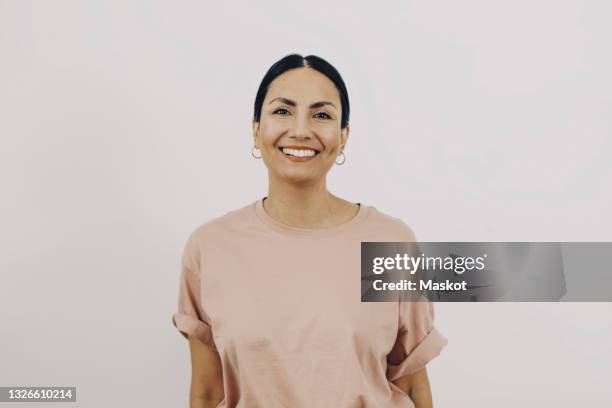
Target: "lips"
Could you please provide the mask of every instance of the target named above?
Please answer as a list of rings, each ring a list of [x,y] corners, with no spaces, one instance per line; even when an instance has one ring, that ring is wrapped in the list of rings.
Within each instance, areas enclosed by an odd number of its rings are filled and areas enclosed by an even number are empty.
[[[290,146],[282,146],[278,147],[278,149],[284,157],[292,161],[297,162],[301,162],[310,160],[317,156],[320,152],[320,150],[306,146],[288,145]]]
[[[277,149],[282,152],[285,156],[289,157],[310,158],[315,156],[320,153],[320,150],[306,146],[299,146],[292,145],[288,146],[281,146]]]

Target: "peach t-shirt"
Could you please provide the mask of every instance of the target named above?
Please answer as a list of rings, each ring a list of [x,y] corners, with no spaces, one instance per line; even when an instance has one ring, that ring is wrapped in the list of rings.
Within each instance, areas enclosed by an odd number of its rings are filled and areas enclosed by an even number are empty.
[[[415,407],[410,397],[390,381],[421,370],[448,342],[433,326],[434,311],[432,302],[361,302],[360,250],[362,241],[416,241],[413,232],[403,221],[380,212],[374,207],[361,204],[357,214],[349,221],[333,228],[309,229],[288,226],[274,219],[266,212],[261,199],[248,205],[206,222],[194,230],[187,241],[182,258],[178,305],[178,312],[173,315],[173,324],[185,337],[192,336],[217,351],[222,363],[225,398],[218,407],[292,407],[374,408]]]

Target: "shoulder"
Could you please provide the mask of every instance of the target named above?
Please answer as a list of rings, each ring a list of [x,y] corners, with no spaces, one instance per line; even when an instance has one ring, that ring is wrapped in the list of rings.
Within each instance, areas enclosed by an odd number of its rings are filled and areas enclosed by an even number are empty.
[[[391,215],[379,210],[373,206],[368,206],[368,211],[367,224],[372,228],[379,230],[384,233],[387,241],[404,242],[416,242],[416,236],[409,224],[400,218]]]
[[[251,203],[241,207],[227,212],[221,215],[212,218],[196,226],[192,231],[189,238],[190,240],[199,241],[204,241],[208,239],[218,239],[219,234],[234,232],[245,229],[243,228],[253,222],[254,207],[255,203]]]
[[[213,243],[222,240],[227,239],[234,233],[242,233],[246,225],[252,223],[252,215],[254,202],[209,219],[199,224],[192,229],[186,240],[183,256],[183,261],[187,264],[198,264],[202,251]]]

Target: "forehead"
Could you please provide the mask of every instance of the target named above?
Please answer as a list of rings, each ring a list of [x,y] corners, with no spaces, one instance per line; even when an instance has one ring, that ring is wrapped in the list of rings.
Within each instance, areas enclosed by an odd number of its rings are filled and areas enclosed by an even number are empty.
[[[339,94],[333,82],[323,74],[311,68],[305,67],[288,70],[280,75],[272,81],[268,88],[265,100],[267,101],[277,97],[285,97],[296,101],[313,102],[324,100],[339,103]]]

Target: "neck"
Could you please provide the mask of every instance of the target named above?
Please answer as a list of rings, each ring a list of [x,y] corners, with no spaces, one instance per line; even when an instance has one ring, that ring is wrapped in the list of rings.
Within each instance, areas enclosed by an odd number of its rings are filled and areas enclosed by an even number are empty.
[[[326,187],[326,182],[324,177],[320,182],[298,185],[269,177],[268,195],[264,202],[264,208],[269,215],[283,223],[292,226],[306,228],[323,228],[332,224],[340,211],[341,200],[329,192]]]

